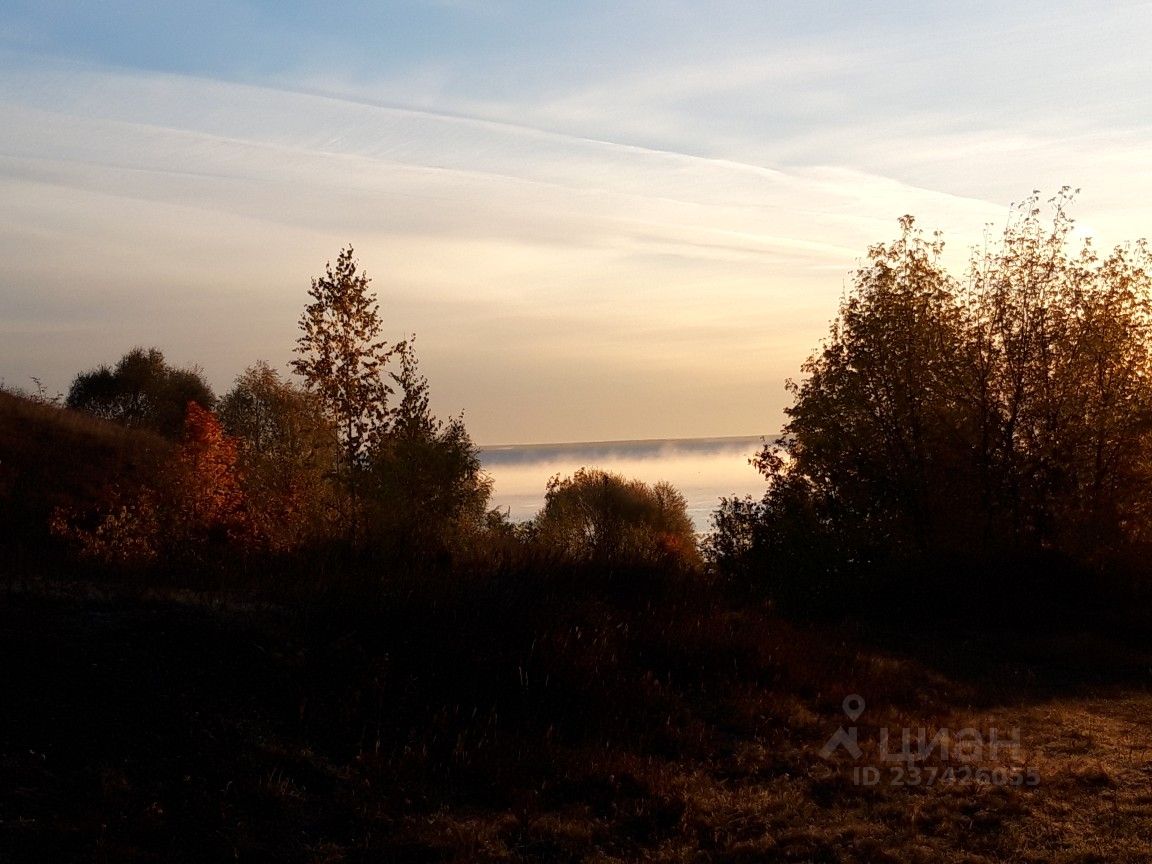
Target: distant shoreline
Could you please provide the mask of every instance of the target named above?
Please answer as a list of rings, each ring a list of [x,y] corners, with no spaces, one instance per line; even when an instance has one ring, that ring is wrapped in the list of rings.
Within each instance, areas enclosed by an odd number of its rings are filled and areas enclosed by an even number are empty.
[[[671,447],[699,445],[707,444],[736,446],[746,443],[757,443],[777,437],[769,435],[748,435],[744,436],[723,436],[679,438],[620,439],[616,440],[557,442],[536,443],[476,445],[481,453],[501,452],[505,451],[594,449],[592,448],[628,449],[652,447]]]

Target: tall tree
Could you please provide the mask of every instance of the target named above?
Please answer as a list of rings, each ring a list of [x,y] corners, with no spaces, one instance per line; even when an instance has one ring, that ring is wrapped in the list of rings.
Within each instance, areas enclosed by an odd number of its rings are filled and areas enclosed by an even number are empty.
[[[841,530],[870,537],[885,536],[890,542],[920,548],[930,544],[941,528],[954,528],[944,511],[950,500],[937,495],[944,476],[957,481],[953,450],[958,419],[951,391],[954,384],[953,353],[959,339],[960,311],[955,301],[955,284],[938,263],[942,245],[937,236],[927,240],[915,228],[912,217],[901,219],[901,237],[892,244],[871,247],[867,263],[856,272],[852,289],[843,302],[824,347],[804,364],[805,381],[790,387],[795,395],[783,441],[789,460],[761,459],[759,467],[775,481],[780,471],[803,474],[834,494],[826,502],[837,509]]]
[[[997,468],[987,493],[998,515],[1008,516],[1017,539],[1048,545],[1067,545],[1078,535],[1075,545],[1113,546],[1145,522],[1132,516],[1142,507],[1150,477],[1147,457],[1152,429],[1152,288],[1148,251],[1142,242],[1118,248],[1102,259],[1088,240],[1077,250],[1068,250],[1074,222],[1066,211],[1073,193],[1065,188],[1052,201],[1052,219],[1045,222],[1035,193],[1018,206],[1000,242],[975,259],[965,291],[970,335],[964,354],[972,360],[980,397],[972,407],[986,433],[979,442],[984,462]]]
[[[334,265],[328,261],[324,275],[313,279],[309,292],[312,302],[306,306],[298,324],[303,334],[297,339],[296,353],[300,356],[292,363],[293,370],[302,377],[308,390],[316,395],[336,425],[342,446],[341,473],[348,494],[350,531],[354,542],[359,537],[360,477],[367,454],[386,432],[389,420],[388,400],[392,393],[385,377],[385,365],[400,346],[390,346],[381,337],[382,326],[377,301],[369,291],[370,280],[366,273],[359,271],[350,245],[341,251]]]
[[[428,382],[419,369],[412,336],[399,349],[400,371],[389,374],[402,395],[392,414],[388,435],[380,440],[371,455],[374,502],[378,510],[383,538],[402,554],[421,554],[446,552],[479,530],[484,523],[492,482],[480,464],[478,451],[459,416],[443,422],[431,413]]]
[[[859,578],[884,571],[898,592],[913,578],[929,588],[946,585],[949,571],[940,562],[991,562],[1059,556],[1075,568],[1096,566],[1152,540],[1147,490],[1152,481],[1152,260],[1142,241],[1099,256],[1089,241],[1070,251],[1073,222],[1066,212],[1073,193],[1065,188],[1050,201],[1047,213],[1035,194],[1015,208],[1002,235],[976,254],[964,283],[949,276],[938,261],[939,241],[923,239],[906,216],[898,242],[872,247],[866,265],[859,269],[823,347],[805,363],[780,444],[765,448],[756,462],[770,484],[763,502],[727,501],[717,515],[711,551],[745,573],[754,558],[791,592],[846,602],[858,596]],[[1063,590],[1085,590],[1070,583]]]

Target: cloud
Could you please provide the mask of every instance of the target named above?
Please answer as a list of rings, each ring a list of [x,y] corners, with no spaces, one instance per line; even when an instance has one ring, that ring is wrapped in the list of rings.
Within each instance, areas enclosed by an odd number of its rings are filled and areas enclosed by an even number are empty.
[[[958,261],[986,221],[1003,218],[1007,180],[1041,147],[1069,167],[1117,145],[1117,137],[1051,139],[951,131],[956,119],[856,122],[857,136],[805,126],[753,145],[733,122],[717,124],[734,137],[722,147],[705,147],[709,130],[686,122],[699,102],[733,90],[739,97],[768,84],[802,88],[868,66],[868,56],[845,54],[825,63],[818,50],[652,70],[620,79],[617,96],[603,82],[564,98],[507,102],[476,118],[479,102],[445,96],[432,110],[196,77],[118,70],[0,54],[0,192],[7,205],[0,213],[0,368],[11,382],[36,373],[60,388],[77,369],[109,361],[133,344],[160,344],[176,362],[201,362],[219,388],[255,358],[287,362],[309,278],[348,241],[374,278],[391,339],[415,331],[440,412],[467,411],[469,426],[482,442],[774,433],[785,398],[781,384],[821,337],[852,267],[871,243],[892,237],[896,218],[907,211],[947,231]],[[1134,135],[1098,168],[1112,191],[1146,152]],[[1109,191],[1107,209],[1087,217],[1100,232],[1118,226],[1124,198]],[[976,161],[991,167],[972,180],[956,167]]]

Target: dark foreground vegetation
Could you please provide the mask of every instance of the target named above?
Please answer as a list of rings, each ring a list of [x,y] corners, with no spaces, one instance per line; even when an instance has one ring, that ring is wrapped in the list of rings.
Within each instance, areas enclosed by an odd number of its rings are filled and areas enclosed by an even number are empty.
[[[196,596],[125,598],[76,585],[19,594],[0,606],[3,702],[0,708],[0,855],[10,861],[845,861],[1147,861],[1152,821],[1152,712],[1146,652],[1098,635],[921,634],[896,648],[856,631],[789,624],[760,608],[739,608],[669,589],[642,605],[572,574],[543,581],[512,574],[492,582],[426,586],[400,595],[381,614],[326,614]],[[1003,756],[978,768],[1036,771],[1037,786],[968,782],[860,787],[851,778],[858,763],[890,768],[878,754],[880,729],[1019,728],[1020,764]],[[819,750],[844,721],[840,701],[849,692],[866,694],[868,708],[859,721],[863,758],[824,760]]]
[[[1147,285],[1140,248],[1121,259],[1063,258],[1068,225],[1059,204],[1052,232],[1026,208],[968,302],[908,222],[898,243],[871,251],[825,348],[807,364],[782,445],[759,456],[771,484],[763,501],[725,501],[699,550],[679,492],[589,468],[551,480],[540,516],[519,525],[488,509],[489,486],[462,420],[434,418],[411,341],[383,344],[375,305],[348,249],[313,283],[294,366],[301,386],[256,363],[218,400],[196,369],[175,369],[153,348],[79,375],[66,398],[0,393],[0,861],[576,861],[1067,862],[1152,860],[1152,653],[1148,646],[1145,473],[1151,465]],[[900,748],[903,733],[934,741],[925,753]],[[973,737],[1014,746],[962,748]]]

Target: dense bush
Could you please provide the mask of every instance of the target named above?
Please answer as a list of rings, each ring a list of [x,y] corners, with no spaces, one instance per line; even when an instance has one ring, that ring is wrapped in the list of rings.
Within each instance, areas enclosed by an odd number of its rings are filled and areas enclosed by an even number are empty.
[[[339,457],[339,445],[335,426],[316,397],[279,376],[268,364],[261,362],[246,370],[220,402],[219,414],[224,430],[238,442],[240,467],[249,501],[250,513],[259,533],[274,551],[289,551],[334,533],[338,499],[332,483]]]
[[[224,433],[214,415],[190,401],[187,411],[184,438],[170,460],[161,467],[151,484],[128,491],[113,488],[93,514],[60,507],[53,519],[53,531],[76,542],[84,555],[110,565],[141,567],[155,562],[201,567],[218,563],[227,558],[240,557],[260,541],[250,517],[247,497],[240,478],[236,442]]]
[[[190,401],[208,409],[214,408],[215,396],[198,368],[179,368],[168,365],[161,350],[134,348],[124,355],[114,367],[104,366],[77,375],[70,388],[66,402],[67,406],[126,426],[154,431],[171,438],[179,438],[183,432],[185,409]]]
[[[641,564],[676,567],[692,567],[697,563],[696,538],[684,497],[670,484],[662,481],[652,485],[598,469],[582,468],[569,477],[554,476],[548,483],[545,504],[534,524],[536,542],[571,559],[609,565]]]

